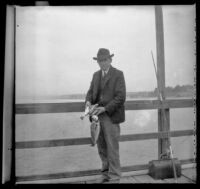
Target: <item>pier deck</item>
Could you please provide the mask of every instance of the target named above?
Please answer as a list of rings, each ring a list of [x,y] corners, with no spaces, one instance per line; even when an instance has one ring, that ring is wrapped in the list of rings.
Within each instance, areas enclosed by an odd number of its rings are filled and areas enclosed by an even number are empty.
[[[147,174],[136,174],[132,173],[134,174],[128,176],[124,175],[120,180],[120,184],[128,184],[147,183],[161,183],[165,184],[170,183],[175,183],[175,179],[173,178],[160,180],[156,180],[152,178],[152,177]],[[196,172],[194,168],[185,168],[187,169],[182,169],[182,172],[181,177],[180,177],[177,179],[178,183],[195,183],[196,181]],[[94,179],[92,180],[76,182],[72,182],[72,183],[89,184],[98,183],[98,179]]]
[[[140,184],[145,183],[160,184],[164,184],[175,183],[175,179],[174,178],[158,180],[154,179],[150,176],[148,175],[148,171],[146,170],[142,170],[144,171],[123,172],[122,175],[122,177],[119,184]],[[89,176],[73,178],[67,178],[50,180],[30,181],[17,182],[16,184],[40,184],[38,183],[47,184],[98,184],[100,180],[100,175],[92,175],[94,176]],[[178,183],[184,183],[195,184],[196,182],[196,167],[194,166],[189,166],[191,167],[182,168],[182,172],[181,177],[178,178]]]

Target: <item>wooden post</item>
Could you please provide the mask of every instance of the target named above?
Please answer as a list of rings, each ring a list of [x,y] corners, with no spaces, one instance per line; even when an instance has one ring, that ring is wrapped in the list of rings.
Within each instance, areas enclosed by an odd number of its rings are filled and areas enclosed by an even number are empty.
[[[164,112],[159,109],[158,112],[158,130],[159,132],[164,131],[169,131],[170,127],[170,113],[169,109],[163,110],[165,111],[165,115],[163,114]],[[168,148],[168,139],[166,138],[162,139],[158,139],[158,159],[160,159],[161,154],[165,153]]]
[[[13,181],[12,179],[13,171],[15,171],[13,166],[14,164],[14,150],[15,152],[14,145],[14,113],[13,115],[14,107],[14,62],[15,56],[14,52],[15,46],[14,47],[15,35],[15,8],[12,6],[7,6],[6,13],[6,27],[5,60],[4,81],[4,86],[3,107],[3,143],[2,174],[2,184],[7,183]]]
[[[155,6],[155,14],[156,34],[156,38],[157,58],[157,78],[158,76],[157,82],[157,86],[163,98],[164,101],[165,99],[165,62],[164,43],[163,20],[163,16],[162,7],[160,6]],[[169,128],[169,109],[167,110],[162,111],[160,108],[158,111],[158,131],[167,131]],[[158,159],[160,159],[160,155],[166,152],[167,148],[167,139],[158,139]],[[165,112],[165,116],[164,114]]]

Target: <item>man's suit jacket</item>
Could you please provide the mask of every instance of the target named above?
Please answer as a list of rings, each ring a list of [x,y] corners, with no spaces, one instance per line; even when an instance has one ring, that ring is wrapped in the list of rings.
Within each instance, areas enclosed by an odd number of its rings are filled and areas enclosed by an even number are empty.
[[[124,105],[126,97],[126,89],[124,77],[123,72],[111,66],[106,76],[101,93],[101,101],[100,105],[105,107],[106,111],[106,112],[111,119],[113,123],[121,123],[125,121],[125,109]],[[90,101],[92,105],[98,103],[98,98],[102,72],[101,69],[93,74],[93,77],[88,91],[86,97],[86,101]]]

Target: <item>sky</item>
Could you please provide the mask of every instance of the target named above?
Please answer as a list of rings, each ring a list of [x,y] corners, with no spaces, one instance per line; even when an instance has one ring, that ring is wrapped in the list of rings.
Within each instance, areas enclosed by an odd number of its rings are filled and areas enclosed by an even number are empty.
[[[48,95],[61,95],[77,93],[86,93],[89,87],[93,73],[99,69],[97,62],[93,59],[96,55],[99,48],[107,48],[114,54],[112,66],[117,68],[123,71],[125,78],[127,92],[148,91],[154,90],[157,84],[151,54],[152,50],[156,62],[156,48],[155,15],[154,6],[95,6],[43,7],[18,7],[16,13],[16,98],[43,96]],[[194,68],[196,64],[195,49],[195,6],[191,5],[173,6],[162,6],[163,10],[164,33],[165,55],[165,78],[166,86],[172,86],[189,84],[193,85],[195,73]]]

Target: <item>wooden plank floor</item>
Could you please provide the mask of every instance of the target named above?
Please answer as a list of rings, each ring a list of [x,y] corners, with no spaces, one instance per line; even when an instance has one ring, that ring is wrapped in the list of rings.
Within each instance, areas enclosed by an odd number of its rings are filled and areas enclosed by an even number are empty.
[[[196,176],[197,172],[196,174],[196,169],[192,168],[187,168],[189,169],[183,169],[182,171],[182,175],[183,175],[187,178],[193,181],[194,182],[196,182],[196,178],[197,178]]]
[[[120,184],[134,184],[141,183],[160,184],[166,184],[175,183],[175,179],[174,178],[159,180],[153,179],[150,175],[149,177],[148,172],[146,169],[146,171],[142,173],[139,173],[131,172],[127,174],[125,172],[120,180]],[[46,183],[51,184],[49,183],[60,184],[58,183],[67,184],[96,184],[100,183],[100,175],[97,175],[92,178],[90,177],[92,176],[88,176],[77,178],[71,178],[66,179],[66,178],[61,179],[37,181],[21,182],[15,183],[18,184],[31,184]],[[186,168],[182,169],[182,173],[181,177],[178,178],[177,182],[180,183],[189,183],[191,184],[196,182],[196,168],[194,167],[189,167],[191,168]]]
[[[156,184],[154,183],[161,184],[166,184],[175,183],[175,179],[174,178],[166,179],[162,179],[158,180],[154,179],[150,176],[147,174],[143,174],[141,175],[125,176],[120,179],[120,184],[124,184],[129,183],[129,184],[144,183],[149,183]],[[182,169],[182,176],[177,179],[177,183],[191,183],[191,184],[196,182],[196,169],[192,168],[188,168],[186,169]],[[99,179],[96,179],[92,180],[79,182],[75,182],[73,183],[91,184],[95,184],[99,183]]]
[[[173,178],[169,179],[157,180],[154,179],[148,175],[140,175],[136,176],[130,176],[121,178],[121,179],[119,184],[132,184],[143,183],[158,184],[162,184],[175,183],[175,180]],[[195,182],[182,175],[182,176],[178,178],[177,183],[195,183]],[[78,182],[74,183],[74,184],[78,183],[87,184],[97,184],[99,183],[98,180],[93,180],[95,181]]]

